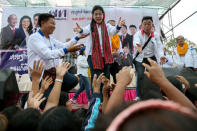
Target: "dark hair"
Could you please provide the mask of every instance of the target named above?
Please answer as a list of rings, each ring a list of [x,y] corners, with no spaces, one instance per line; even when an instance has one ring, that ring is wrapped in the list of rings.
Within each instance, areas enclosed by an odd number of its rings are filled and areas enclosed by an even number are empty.
[[[17,16],[14,14],[12,14],[8,16],[7,22],[9,23],[11,18],[11,16]]]
[[[138,28],[134,25],[130,25],[129,28],[133,27],[133,28],[137,29]]]
[[[31,34],[32,32],[32,27],[33,29],[31,18],[28,16],[23,16],[20,20],[19,27],[22,28],[22,22],[24,19],[28,19],[30,22],[30,24],[28,28],[28,33]]]
[[[56,18],[52,15],[47,13],[43,13],[39,15],[38,22],[38,24],[41,28],[41,23],[42,21],[46,22],[47,21],[51,18],[55,19],[53,18]]]
[[[143,17],[141,22],[143,23],[144,20],[151,20],[153,22],[152,16],[145,16]]]
[[[23,109],[19,107],[15,106],[11,106],[6,108],[1,112],[1,113],[5,115],[7,118],[9,122],[13,116],[18,113],[23,111]]]
[[[191,88],[188,88],[185,93],[186,97],[191,101],[193,102],[191,103],[195,103],[196,100],[197,102],[197,88],[195,87]]]
[[[34,19],[37,15],[39,18],[40,13],[37,13],[33,15],[33,17]]]
[[[137,112],[126,120],[125,121],[120,127],[119,129],[126,130],[130,129],[131,130],[149,131],[168,130],[178,129],[179,130],[197,130],[197,125],[196,127],[197,121],[197,119],[174,111],[163,109],[144,109],[144,110]],[[147,128],[144,128],[145,127]]]
[[[184,93],[182,86],[182,83],[174,76],[168,76],[167,78],[169,81],[171,83],[180,91],[183,93]]]
[[[67,92],[65,92],[61,91],[59,101],[59,106],[65,106],[67,101],[69,100],[69,97]]]
[[[33,108],[29,108],[25,110],[14,115],[12,119],[9,121],[8,126],[8,131],[12,131],[16,130],[21,131],[35,131],[37,129],[41,114],[40,114],[39,110]]]
[[[144,100],[155,99],[159,99],[164,100],[163,95],[162,97],[162,93],[159,92],[154,90],[150,90],[145,93],[144,94],[142,98],[140,99]]]
[[[86,118],[86,116],[87,110],[83,108],[81,108],[73,112],[72,113],[74,121],[75,119],[76,125],[76,126],[81,127],[82,127]]]
[[[41,131],[67,131],[65,130],[72,131],[76,131],[80,130],[80,127],[77,127],[75,124],[75,122],[72,115],[70,111],[69,111],[64,107],[55,107],[53,108],[52,108],[48,110],[42,115],[40,120],[39,123],[38,130]]]
[[[111,22],[115,22],[115,20],[108,20],[107,23]]]
[[[91,27],[91,32],[94,32],[94,26],[96,23],[94,19],[93,20],[93,15],[96,10],[98,10],[102,11],[103,14],[105,14],[103,7],[102,7],[99,5],[95,5],[92,10],[92,20],[90,25]],[[104,19],[103,20],[104,22]]]
[[[147,109],[141,110],[135,113],[130,116],[120,125],[118,130],[125,131],[131,130],[134,131],[146,131],[171,130],[175,129],[178,130],[193,130],[191,131],[197,130],[197,125],[196,127],[197,121],[197,119],[193,117],[177,112],[171,110],[155,108],[149,108],[151,109]],[[98,118],[94,131],[106,130],[106,129],[115,117],[114,114],[104,116],[103,114],[102,116]]]
[[[127,30],[127,25],[124,24],[123,27],[125,27]]]
[[[142,100],[145,100],[153,98],[161,98],[160,87],[149,79],[147,76],[144,76],[143,80],[142,81],[142,87],[143,88],[139,89],[139,93]]]

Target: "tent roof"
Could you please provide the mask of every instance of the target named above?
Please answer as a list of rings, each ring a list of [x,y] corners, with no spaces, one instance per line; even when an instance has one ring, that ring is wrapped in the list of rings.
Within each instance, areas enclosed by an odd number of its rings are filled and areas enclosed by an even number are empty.
[[[106,6],[130,7],[143,7],[156,8],[163,12],[168,8],[175,2],[178,0],[0,0],[0,5],[5,6],[32,6],[36,7],[49,6],[92,6],[97,5]]]

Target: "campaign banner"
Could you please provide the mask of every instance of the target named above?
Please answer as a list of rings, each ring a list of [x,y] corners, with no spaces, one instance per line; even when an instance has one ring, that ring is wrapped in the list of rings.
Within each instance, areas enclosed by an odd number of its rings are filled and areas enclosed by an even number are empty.
[[[72,31],[75,26],[77,22],[81,27],[84,27],[91,23],[92,17],[92,7],[4,7],[2,14],[2,27],[0,35],[0,50],[18,50],[16,51],[1,51],[1,62],[0,69],[11,69],[15,70],[19,74],[27,73],[28,66],[27,63],[27,54],[26,47],[28,40],[29,36],[36,31],[38,24],[38,16],[35,14],[42,13],[49,13],[55,16],[56,23],[56,28],[52,35],[56,39],[65,43],[66,39],[75,37],[76,33]],[[160,32],[160,26],[158,15],[156,9],[140,8],[131,8],[109,7],[104,7],[105,15],[105,22],[107,23],[108,20],[114,20],[117,25],[120,17],[126,21],[127,29],[127,33],[130,34],[129,26],[134,24],[137,28],[137,30],[141,30],[139,28],[141,24],[141,19],[145,16],[152,16],[155,27],[156,32]],[[77,43],[86,45],[86,37]],[[23,22],[25,19],[28,25],[24,26]],[[121,36],[121,31],[119,33]],[[22,49],[21,51],[18,49]]]
[[[27,34],[31,35],[34,31],[34,29],[37,24],[38,18],[33,16],[36,14],[39,13],[49,13],[55,16],[56,22],[56,28],[52,36],[58,40],[64,42],[69,38],[73,38],[76,34],[73,32],[73,28],[76,27],[76,23],[77,23],[82,27],[84,27],[91,23],[92,17],[92,7],[43,7],[45,8],[39,7],[5,7],[4,9],[3,7],[2,20],[2,29],[3,29],[1,33],[5,36],[1,38],[0,48],[2,44],[7,45],[5,44],[9,45],[11,42],[13,46],[14,45],[25,45],[27,40],[26,34]],[[118,21],[120,17],[126,21],[128,32],[130,34],[129,26],[131,25],[135,25],[138,31],[141,24],[141,19],[145,16],[152,16],[156,31],[160,34],[160,24],[158,14],[156,9],[140,8],[131,8],[109,7],[104,7],[105,15],[105,22],[107,23],[108,20],[115,20],[116,24],[118,24]],[[24,30],[20,28],[24,25],[22,23],[25,18],[29,20],[29,23],[28,32],[24,33]],[[83,39],[78,42],[82,43],[86,42],[86,39]],[[12,30],[11,32],[10,26],[12,26],[12,29],[15,28],[15,34]],[[8,48],[10,46],[8,46],[4,48]]]
[[[1,51],[0,53],[1,61],[0,65],[0,69],[10,69],[16,71],[14,72],[20,75],[29,73],[28,72],[27,57],[27,50],[18,50],[16,51]]]

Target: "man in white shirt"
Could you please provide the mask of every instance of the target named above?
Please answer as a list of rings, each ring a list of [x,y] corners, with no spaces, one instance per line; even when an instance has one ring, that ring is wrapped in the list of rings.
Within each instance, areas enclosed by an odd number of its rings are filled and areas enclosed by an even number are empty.
[[[166,48],[164,48],[164,55],[166,59],[166,63],[162,65],[161,66],[165,68],[169,68],[173,67],[174,62],[173,61],[172,57],[169,55],[168,54]]]
[[[163,46],[160,40],[159,35],[151,31],[153,25],[153,21],[151,16],[144,16],[142,20],[142,29],[135,34],[134,39],[134,49],[135,49],[134,53],[134,57],[135,61],[134,62],[137,73],[137,86],[136,90],[137,92],[137,96],[140,97],[143,95],[142,92],[143,88],[142,85],[142,81],[144,77],[144,75],[145,67],[141,64],[144,63],[149,64],[149,63],[146,58],[150,58],[156,61],[157,60],[156,56],[157,57],[159,58],[161,63],[164,64],[165,62],[165,58],[163,50]],[[146,42],[149,38],[150,36],[151,38],[146,47],[142,50],[143,47]],[[139,55],[136,57],[137,52],[139,52]],[[157,35],[154,35],[155,34]]]
[[[33,68],[33,64],[35,60],[39,60],[43,62],[45,67],[45,70],[43,74],[43,78],[47,76],[51,76],[55,82],[56,79],[57,81],[56,76],[56,68],[55,70],[56,65],[61,63],[61,62],[60,58],[64,56],[67,52],[71,52],[76,51],[81,49],[82,45],[77,45],[69,46],[72,44],[77,42],[82,35],[77,36],[67,43],[63,43],[59,41],[56,40],[50,36],[53,32],[55,29],[55,19],[53,15],[45,13],[46,14],[40,14],[39,17],[38,23],[40,27],[40,29],[35,33],[30,36],[28,42],[27,46],[28,64],[29,67]],[[64,77],[62,83],[62,90],[64,91],[68,91],[74,87],[75,87],[78,82],[78,81],[77,77],[67,72]],[[53,85],[51,85],[47,91],[46,91],[44,96],[47,98],[47,97],[50,93],[53,87]]]
[[[180,37],[179,35],[176,39],[177,43],[177,48],[176,46],[174,57],[173,56],[174,60],[174,61],[177,67],[179,67],[184,68],[182,67],[190,68],[196,71],[197,71],[197,53],[195,49],[190,47],[189,46],[187,42],[186,43],[184,37],[180,35]]]

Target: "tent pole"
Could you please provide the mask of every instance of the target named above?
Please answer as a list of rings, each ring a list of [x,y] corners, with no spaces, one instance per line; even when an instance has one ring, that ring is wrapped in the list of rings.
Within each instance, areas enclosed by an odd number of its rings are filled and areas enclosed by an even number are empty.
[[[160,20],[171,10],[182,0],[178,0],[173,6],[168,8],[166,12],[161,16],[160,15],[159,20]]]

